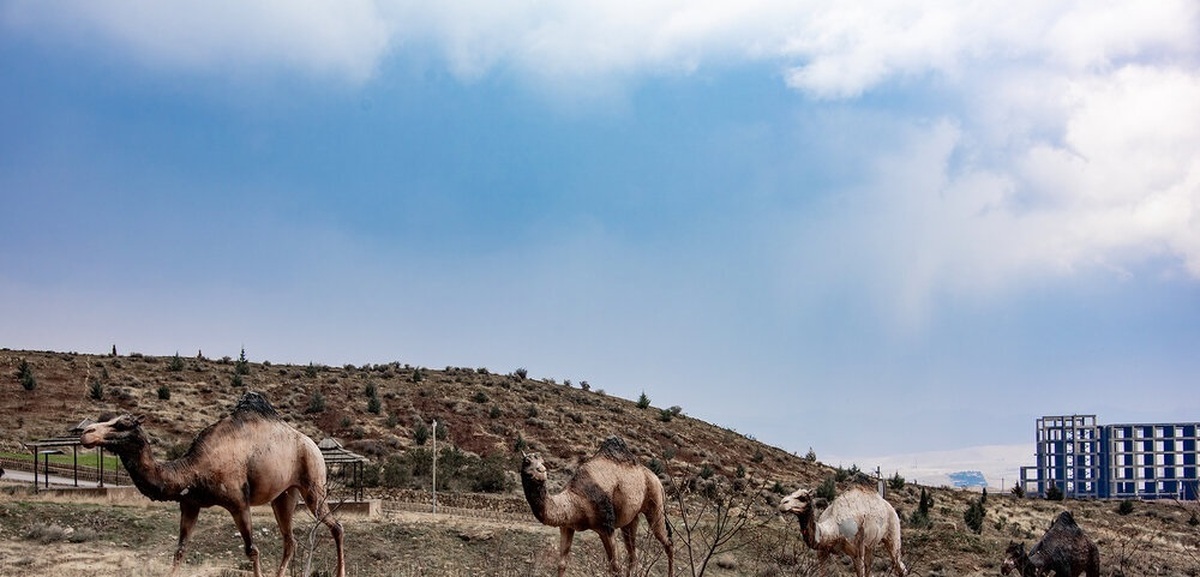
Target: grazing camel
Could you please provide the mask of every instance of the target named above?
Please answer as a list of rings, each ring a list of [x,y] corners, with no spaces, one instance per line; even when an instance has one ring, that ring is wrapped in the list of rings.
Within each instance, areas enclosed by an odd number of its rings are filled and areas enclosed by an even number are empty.
[[[1026,554],[1023,543],[1010,542],[1006,551],[1006,557],[1001,566],[1001,571],[1005,576],[1015,569],[1023,577],[1039,577],[1048,575],[1052,572],[1058,577],[1077,577],[1083,573],[1088,577],[1100,577],[1099,551],[1094,542],[1084,534],[1069,511],[1064,511],[1058,515],[1042,538]]]
[[[524,454],[520,474],[525,495],[535,517],[543,524],[560,528],[560,548],[557,572],[559,577],[564,575],[575,531],[593,530],[600,536],[612,575],[621,575],[615,559],[613,538],[616,530],[621,530],[627,554],[626,577],[632,572],[636,554],[636,536],[640,515],[644,515],[654,536],[663,546],[668,561],[668,575],[673,575],[673,549],[664,510],[665,494],[657,476],[640,463],[619,437],[611,437],[602,443],[598,452],[582,464],[559,494],[549,495],[546,488],[547,470],[541,457],[536,454]]]
[[[231,414],[203,430],[182,458],[164,464],[154,460],[149,439],[141,425],[144,419],[126,414],[105,422],[91,424],[81,433],[80,442],[86,448],[101,446],[118,455],[140,492],[155,501],[179,501],[181,514],[179,539],[171,571],[175,575],[184,556],[184,550],[201,508],[217,505],[229,510],[244,541],[245,552],[252,563],[255,577],[261,577],[258,548],[252,543],[251,506],[271,503],[284,543],[283,557],[276,577],[283,577],[295,550],[292,522],[298,496],[302,496],[311,513],[330,529],[336,544],[337,558],[337,577],[345,577],[343,527],[332,515],[326,500],[326,469],[323,457],[313,441],[284,422],[261,394],[246,392]]]
[[[855,488],[837,497],[817,520],[811,492],[803,488],[784,498],[778,507],[781,513],[794,513],[799,521],[804,542],[810,548],[818,552],[818,561],[821,572],[827,575],[827,562],[831,553],[843,553],[852,558],[857,577],[867,577],[873,564],[873,549],[883,543],[891,559],[893,573],[902,577],[907,574],[907,569],[901,560],[901,535],[898,515],[889,503],[873,491]]]

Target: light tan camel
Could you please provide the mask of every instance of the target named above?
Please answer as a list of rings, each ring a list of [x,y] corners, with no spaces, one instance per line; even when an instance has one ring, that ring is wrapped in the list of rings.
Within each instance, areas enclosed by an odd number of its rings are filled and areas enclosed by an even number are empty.
[[[575,531],[593,530],[600,536],[612,575],[621,575],[616,562],[613,538],[616,530],[621,530],[627,554],[625,576],[631,574],[636,558],[636,537],[640,514],[644,515],[654,536],[663,546],[668,562],[668,575],[673,575],[673,549],[665,514],[665,494],[657,476],[639,463],[620,438],[611,437],[602,443],[598,452],[582,464],[559,494],[549,495],[546,488],[547,470],[541,457],[536,454],[524,454],[520,473],[525,496],[536,518],[543,524],[560,528],[560,547],[557,573],[559,577],[564,575]]]
[[[185,455],[171,462],[159,463],[152,457],[149,440],[141,425],[145,417],[126,415],[88,426],[80,436],[81,445],[89,448],[101,446],[119,456],[138,490],[155,501],[179,501],[181,514],[179,537],[171,571],[175,575],[184,556],[184,550],[201,508],[217,505],[229,510],[244,542],[245,553],[252,562],[255,577],[261,577],[258,548],[252,542],[250,506],[271,503],[284,543],[283,557],[276,576],[283,577],[295,550],[292,522],[298,496],[302,496],[311,513],[329,528],[337,546],[337,577],[345,577],[345,567],[342,526],[332,515],[326,500],[326,469],[323,457],[313,441],[281,420],[271,405],[258,393],[246,392],[231,414],[206,428],[198,435]]]
[[[827,562],[831,553],[842,553],[852,557],[857,577],[866,577],[871,570],[874,548],[883,543],[891,559],[893,573],[902,577],[908,573],[901,559],[901,535],[898,515],[889,503],[873,491],[855,488],[837,497],[817,520],[811,492],[801,489],[784,498],[779,505],[780,512],[795,514],[799,521],[805,545],[818,552],[818,562],[822,573],[827,575]]]

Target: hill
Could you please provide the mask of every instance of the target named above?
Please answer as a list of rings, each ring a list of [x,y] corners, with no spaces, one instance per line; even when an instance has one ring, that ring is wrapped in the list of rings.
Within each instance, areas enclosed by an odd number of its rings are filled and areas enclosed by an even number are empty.
[[[16,419],[0,433],[0,449],[19,452],[19,442],[60,435],[84,418],[96,419],[103,414],[128,412],[147,416],[146,426],[163,450],[189,442],[199,430],[228,413],[245,390],[261,391],[291,424],[316,439],[335,436],[351,449],[377,460],[416,447],[435,421],[452,446],[481,457],[517,455],[517,448],[542,452],[551,465],[565,465],[593,453],[602,439],[619,434],[644,461],[658,458],[692,470],[705,467],[733,478],[741,467],[746,479],[794,485],[823,478],[829,469],[729,430],[688,417],[680,408],[640,407],[635,401],[609,396],[586,385],[524,378],[522,368],[502,375],[485,368],[426,368],[397,363],[364,366],[284,365],[227,358],[217,359],[149,356],[136,353],[119,356],[0,349],[0,410]],[[17,376],[20,363],[27,362],[37,382],[34,390],[24,391]],[[378,403],[372,407],[371,389]]]

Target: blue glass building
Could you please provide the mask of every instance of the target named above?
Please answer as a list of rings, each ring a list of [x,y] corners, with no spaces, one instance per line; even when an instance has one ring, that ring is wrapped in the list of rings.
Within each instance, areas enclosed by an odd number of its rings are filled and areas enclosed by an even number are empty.
[[[1044,497],[1051,486],[1056,486],[1067,498],[1162,499],[1197,500],[1200,487],[1200,446],[1200,423],[1167,423],[1099,425],[1095,415],[1044,416],[1037,420],[1036,465],[1021,468],[1021,483],[1027,494]]]

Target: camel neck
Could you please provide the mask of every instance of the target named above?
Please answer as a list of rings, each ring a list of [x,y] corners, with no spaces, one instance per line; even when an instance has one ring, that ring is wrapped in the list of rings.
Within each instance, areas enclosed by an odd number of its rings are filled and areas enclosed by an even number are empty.
[[[163,466],[154,459],[148,443],[142,441],[134,448],[122,451],[118,454],[131,479],[140,492],[149,498],[156,501],[179,501],[180,491],[177,483],[170,482],[170,476]]]
[[[804,542],[809,548],[815,550],[819,549],[819,540],[816,534],[816,529],[815,516],[814,512],[810,510],[798,516],[799,523],[801,527],[801,531]]]
[[[565,503],[570,499],[566,492],[555,495],[548,494],[545,481],[537,481],[522,474],[522,483],[525,495],[533,513],[538,521],[546,525],[559,527],[573,525],[576,521],[571,514],[574,509]]]

